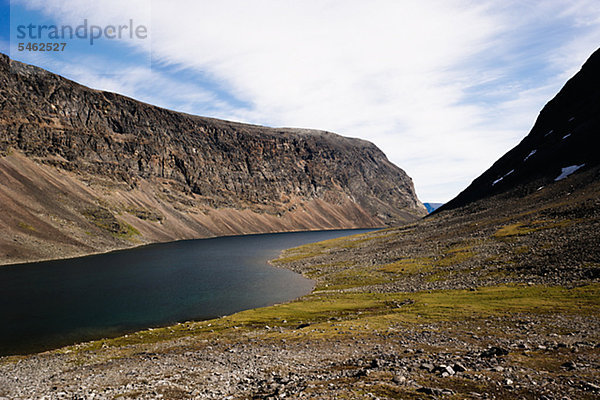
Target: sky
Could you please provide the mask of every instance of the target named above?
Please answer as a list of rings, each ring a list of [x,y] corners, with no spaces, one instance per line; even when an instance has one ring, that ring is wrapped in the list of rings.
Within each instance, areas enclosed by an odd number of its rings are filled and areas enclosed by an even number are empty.
[[[540,110],[600,45],[600,1],[596,0],[438,0],[127,0],[0,0],[0,50],[15,59],[39,66],[93,88],[117,92],[145,102],[188,113],[276,127],[296,127],[320,129],[372,141],[396,164],[412,176],[419,198],[425,202],[447,202],[528,134]],[[41,25],[78,28],[87,20],[87,38],[48,38],[49,27],[39,39],[36,31]],[[18,44],[49,42],[66,43],[65,51],[19,51]],[[90,43],[92,25],[103,34]],[[124,25],[120,38],[110,38]],[[33,24],[33,36],[25,27]]]

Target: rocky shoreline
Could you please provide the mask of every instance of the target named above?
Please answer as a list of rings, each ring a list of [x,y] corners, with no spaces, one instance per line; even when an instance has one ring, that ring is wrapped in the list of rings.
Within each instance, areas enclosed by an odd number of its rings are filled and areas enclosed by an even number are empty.
[[[498,341],[488,332],[468,333],[471,326],[465,324],[460,335],[449,338],[444,331],[456,329],[443,324],[425,324],[416,329],[399,329],[372,337],[356,338],[342,336],[332,341],[314,340],[289,341],[265,338],[260,335],[224,340],[200,340],[180,339],[147,352],[137,345],[128,349],[132,354],[124,358],[106,360],[97,355],[86,356],[84,365],[77,366],[71,354],[41,355],[2,366],[2,385],[6,398],[69,399],[159,398],[172,399],[204,398],[208,399],[283,398],[423,398],[429,395],[447,397],[460,393],[463,398],[522,398],[571,399],[593,398],[600,393],[592,368],[597,368],[598,344],[587,340],[585,333],[539,335],[534,328],[545,321],[526,317],[520,320],[523,326],[516,334],[520,339]],[[558,364],[559,378],[550,372],[534,368],[525,361],[529,358],[547,357],[553,359],[558,355],[571,360]],[[569,319],[556,326],[598,330],[599,326],[589,326],[587,320]],[[500,329],[511,326],[513,321],[497,319],[486,321]],[[487,344],[481,347],[474,345],[475,341]]]

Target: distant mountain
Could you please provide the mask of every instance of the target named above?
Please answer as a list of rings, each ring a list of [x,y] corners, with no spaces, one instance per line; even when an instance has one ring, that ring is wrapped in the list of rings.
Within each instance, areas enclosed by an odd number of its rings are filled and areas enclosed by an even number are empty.
[[[445,203],[424,203],[424,205],[429,213],[433,212],[434,211],[443,205]]]
[[[187,115],[142,103],[120,95],[90,89],[39,68],[12,61],[0,54],[0,264],[4,263],[82,254],[153,242],[224,235],[282,231],[389,226],[416,219],[427,213],[417,198],[412,181],[403,170],[392,164],[376,146],[369,142],[320,131],[299,129],[276,129]]]
[[[489,169],[471,183],[462,193],[439,209],[438,211],[457,208],[480,199],[520,188],[522,196],[554,182],[566,178],[572,174],[582,172],[600,164],[600,50],[597,50],[587,61],[581,69],[543,109],[529,135],[518,145],[501,158]]]

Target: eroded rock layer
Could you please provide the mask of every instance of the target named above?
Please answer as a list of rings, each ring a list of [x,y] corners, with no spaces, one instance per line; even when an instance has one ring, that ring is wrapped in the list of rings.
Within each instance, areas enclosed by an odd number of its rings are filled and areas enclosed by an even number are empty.
[[[370,227],[384,226],[414,219],[425,214],[425,209],[416,196],[411,179],[371,143],[322,131],[268,128],[188,115],[145,104],[117,94],[93,90],[36,67],[19,63],[0,55],[0,263],[7,263],[84,254],[152,242],[223,235],[299,230]]]

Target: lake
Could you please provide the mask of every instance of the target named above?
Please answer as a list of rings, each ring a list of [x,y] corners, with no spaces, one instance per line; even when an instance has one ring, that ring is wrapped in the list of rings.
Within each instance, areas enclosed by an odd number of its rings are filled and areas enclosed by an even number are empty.
[[[84,341],[117,336],[128,332],[185,321],[208,319],[248,309],[266,306],[291,300],[309,293],[312,289],[313,282],[291,271],[270,266],[267,261],[276,257],[284,249],[318,241],[370,231],[366,230],[336,230],[235,236],[164,243],[79,258],[0,267],[0,355],[19,354],[42,351]]]

